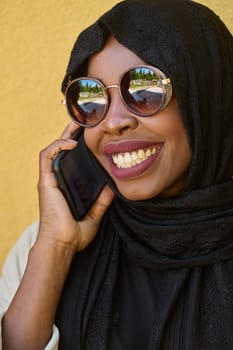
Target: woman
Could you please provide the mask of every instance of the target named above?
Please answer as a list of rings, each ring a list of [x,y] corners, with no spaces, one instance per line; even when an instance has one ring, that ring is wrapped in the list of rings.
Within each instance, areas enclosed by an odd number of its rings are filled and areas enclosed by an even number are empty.
[[[203,349],[232,349],[233,295],[233,194],[233,147],[232,143],[233,119],[232,89],[233,85],[233,45],[232,36],[218,17],[205,7],[188,0],[126,0],[117,5],[81,34],[74,46],[62,88],[69,104],[69,89],[77,78],[88,77],[78,82],[98,78],[97,86],[108,95],[101,113],[89,118],[78,111],[83,103],[76,101],[78,108],[72,111],[72,117],[76,121],[68,126],[61,138],[41,152],[39,189],[40,209],[40,223],[31,227],[9,257],[1,284],[3,299],[2,339],[4,349],[56,349],[59,342],[59,349]],[[70,139],[77,128],[85,123],[84,137],[86,144],[113,180],[104,189],[86,217],[78,223],[73,219],[52,173],[52,159],[61,149],[72,149],[78,145]],[[153,76],[145,84],[151,88],[140,87],[147,99],[140,98],[138,90],[133,90],[138,83],[132,76],[138,74],[138,66],[141,73]],[[148,92],[156,88],[158,101],[150,100]],[[131,86],[124,83],[131,75]],[[32,245],[27,264],[26,257]],[[12,259],[18,267],[12,268]]]

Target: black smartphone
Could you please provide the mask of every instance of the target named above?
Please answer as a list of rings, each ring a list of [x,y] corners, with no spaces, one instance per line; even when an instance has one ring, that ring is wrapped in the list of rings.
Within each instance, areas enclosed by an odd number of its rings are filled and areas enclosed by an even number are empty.
[[[73,139],[78,140],[78,145],[73,150],[65,151],[61,151],[53,161],[53,168],[59,187],[68,203],[70,209],[73,216],[76,220],[81,220],[87,213],[100,193],[106,182],[106,173],[87,147],[84,141],[83,132],[83,127],[74,134]]]

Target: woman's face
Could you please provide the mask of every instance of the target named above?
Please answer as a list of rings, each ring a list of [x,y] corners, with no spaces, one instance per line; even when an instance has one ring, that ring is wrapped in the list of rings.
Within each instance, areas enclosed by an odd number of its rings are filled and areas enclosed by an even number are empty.
[[[167,107],[155,115],[148,117],[140,117],[129,111],[122,101],[120,96],[119,89],[111,87],[108,91],[110,98],[110,106],[103,122],[91,128],[86,128],[84,133],[86,144],[112,178],[123,196],[131,200],[139,200],[148,199],[157,196],[167,197],[177,195],[184,187],[188,169],[191,161],[191,152],[186,133],[183,126],[180,112],[174,95]],[[134,66],[146,63],[131,51],[110,37],[102,51],[92,56],[89,62],[87,74],[100,79],[106,86],[119,83],[119,78],[124,71]],[[121,168],[115,164],[133,158],[138,159],[145,159],[134,166],[128,163],[127,168]]]

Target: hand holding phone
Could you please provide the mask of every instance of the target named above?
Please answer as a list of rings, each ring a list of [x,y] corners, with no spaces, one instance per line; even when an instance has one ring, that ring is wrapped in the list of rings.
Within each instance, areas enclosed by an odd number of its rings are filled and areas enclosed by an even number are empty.
[[[74,135],[73,138],[78,141],[78,145],[73,150],[60,152],[53,162],[53,168],[59,187],[67,201],[73,217],[77,220],[81,220],[87,213],[100,193],[106,183],[106,174],[104,170],[88,149],[84,141],[83,133],[83,129],[79,129]]]

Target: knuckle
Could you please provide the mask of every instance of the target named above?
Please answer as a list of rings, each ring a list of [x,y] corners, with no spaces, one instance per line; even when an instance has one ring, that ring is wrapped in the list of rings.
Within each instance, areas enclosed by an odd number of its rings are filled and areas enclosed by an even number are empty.
[[[43,182],[43,179],[40,177],[37,184],[37,191],[40,192],[46,187],[45,184],[46,184],[44,180]]]

